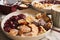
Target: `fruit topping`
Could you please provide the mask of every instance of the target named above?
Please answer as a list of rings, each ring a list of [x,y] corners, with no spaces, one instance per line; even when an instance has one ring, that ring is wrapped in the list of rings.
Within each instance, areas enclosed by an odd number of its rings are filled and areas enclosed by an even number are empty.
[[[21,19],[23,19],[27,17],[23,14],[20,14],[17,16]]]
[[[17,21],[19,22],[17,23],[22,24],[27,24],[26,20],[22,19]]]
[[[49,30],[52,26],[51,20],[46,14],[42,14],[40,13],[35,16],[29,15],[31,16],[27,16],[23,14],[21,14],[14,16],[10,17],[5,23],[4,26],[4,30],[10,34],[8,35],[17,36],[18,35],[23,37],[26,36],[37,36],[38,34],[42,34]]]

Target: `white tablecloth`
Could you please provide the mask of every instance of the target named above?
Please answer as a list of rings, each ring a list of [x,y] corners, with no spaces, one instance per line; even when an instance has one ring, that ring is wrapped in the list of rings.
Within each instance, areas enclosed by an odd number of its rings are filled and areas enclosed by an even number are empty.
[[[48,34],[47,34],[45,38],[41,39],[42,40],[60,40],[60,33],[57,32],[52,30],[52,32],[51,32]]]

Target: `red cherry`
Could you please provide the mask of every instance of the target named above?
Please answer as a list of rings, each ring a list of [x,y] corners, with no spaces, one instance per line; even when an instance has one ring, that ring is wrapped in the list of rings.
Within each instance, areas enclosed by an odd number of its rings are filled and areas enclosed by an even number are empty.
[[[11,9],[12,12],[16,11],[17,7],[16,6],[12,6]]]
[[[24,19],[26,16],[24,14],[20,14],[18,16],[20,19]]]
[[[10,32],[10,29],[12,28],[8,27],[4,27],[4,29],[6,32]]]

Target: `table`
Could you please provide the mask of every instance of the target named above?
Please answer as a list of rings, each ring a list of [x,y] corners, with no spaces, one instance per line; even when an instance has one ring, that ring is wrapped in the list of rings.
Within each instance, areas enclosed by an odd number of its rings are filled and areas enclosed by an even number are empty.
[[[57,32],[52,30],[52,32],[50,33],[45,37],[40,40],[60,40],[60,33]],[[9,38],[8,38],[0,29],[0,40],[13,40]]]

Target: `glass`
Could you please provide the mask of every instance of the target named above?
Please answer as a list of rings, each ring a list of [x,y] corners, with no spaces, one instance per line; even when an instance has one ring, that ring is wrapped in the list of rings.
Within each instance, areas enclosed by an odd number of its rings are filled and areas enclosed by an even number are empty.
[[[52,15],[53,20],[53,24],[55,27],[60,28],[60,12],[58,12],[54,11]]]
[[[52,8],[52,14],[53,26],[54,26],[53,30],[58,31],[56,32],[60,32],[60,14],[59,7],[60,5],[58,4],[59,5],[54,5]],[[54,29],[54,28],[55,28],[56,29]]]

